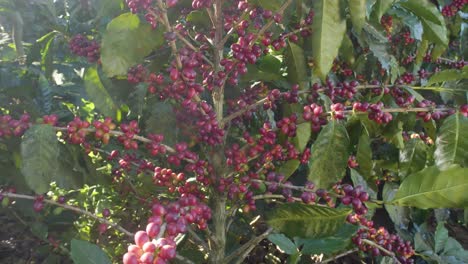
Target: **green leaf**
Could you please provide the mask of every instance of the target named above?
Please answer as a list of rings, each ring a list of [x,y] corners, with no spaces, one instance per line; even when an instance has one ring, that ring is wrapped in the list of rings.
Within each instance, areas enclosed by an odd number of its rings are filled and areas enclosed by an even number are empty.
[[[447,259],[447,263],[467,263],[468,261],[468,251],[464,249],[462,245],[455,239],[451,237],[448,237],[444,246],[444,251],[443,249],[442,255]]]
[[[145,126],[145,133],[160,134],[164,135],[164,141],[169,144],[174,144],[177,142],[178,130],[176,127],[177,121],[174,113],[173,108],[170,103],[166,102],[160,102],[159,100],[156,102],[150,102],[150,112],[146,115]]]
[[[296,135],[292,140],[292,141],[299,152],[303,152],[304,151],[311,136],[311,127],[310,122],[309,124],[308,122],[297,125],[296,131]]]
[[[403,130],[403,122],[401,121],[394,121],[389,124],[386,128],[383,134],[392,144],[399,149],[403,149],[404,147],[404,142],[402,134]]]
[[[381,18],[393,4],[396,1],[394,0],[377,0],[373,8],[373,10],[371,16],[373,20],[377,23],[380,23]]]
[[[71,253],[70,251],[71,258],[75,264],[103,264],[112,263],[111,261],[104,251],[96,245],[90,243],[86,241],[73,239],[71,242]]]
[[[414,96],[417,102],[420,102],[426,99],[419,93],[409,86],[403,86],[403,90],[404,89],[413,96]]]
[[[298,169],[300,165],[300,161],[296,159],[292,159],[287,161],[279,168],[277,172],[283,175],[284,175],[285,179],[287,179]]]
[[[311,150],[310,167],[310,172],[308,176],[309,180],[315,183],[318,188],[328,188],[342,177],[347,167],[348,153],[348,147],[350,143],[349,137],[345,127],[337,121],[330,121],[321,131],[313,145]]]
[[[48,191],[50,182],[55,181],[59,187],[66,188],[77,187],[77,177],[79,174],[72,169],[67,163],[69,157],[67,156],[57,138],[55,129],[49,125],[35,125],[26,131],[21,143],[21,155],[22,159],[21,170],[28,186],[37,193],[44,193]]]
[[[389,201],[393,200],[398,190],[399,184],[391,182],[386,182],[383,188],[382,194],[382,198],[385,203],[384,207],[393,223],[396,228],[402,230],[407,230],[410,222],[410,212],[408,207],[404,207],[390,204]]]
[[[435,253],[439,254],[444,248],[449,236],[448,235],[448,230],[445,228],[444,223],[438,223],[434,236],[435,244],[435,248],[434,246]]]
[[[468,187],[468,169],[462,168],[458,166],[452,166],[443,171],[439,170],[436,166],[431,166],[417,173],[408,176],[403,181],[393,201],[394,204],[404,206],[410,206],[423,209],[432,208],[464,208],[468,202],[468,192],[466,191]]]
[[[430,78],[426,84],[426,86],[429,86],[436,83],[440,83],[448,81],[455,81],[459,80],[468,79],[468,66],[466,66],[461,70],[451,69],[438,72],[437,72]]]
[[[401,179],[404,179],[406,176],[419,171],[425,167],[426,163],[426,158],[427,146],[422,140],[418,138],[413,138],[415,139],[411,139],[406,143],[404,148],[400,150],[399,160],[400,164],[399,175]]]
[[[419,46],[417,50],[417,54],[415,60],[415,64],[419,67],[422,63],[427,51],[429,47],[429,42],[427,39],[423,39],[419,45]]]
[[[366,20],[366,11],[367,9],[366,4],[366,0],[348,0],[348,4],[350,12],[351,20],[351,21],[356,32],[360,33],[364,24]]]
[[[340,0],[317,0],[312,2],[315,13],[314,21],[312,26],[314,34],[312,36],[312,52],[315,63],[315,73],[323,80],[326,78],[338,53],[344,35],[346,31],[346,22],[343,18],[340,6]]]
[[[46,240],[48,237],[48,226],[45,224],[41,222],[35,222],[31,224],[31,232],[37,237],[42,240]]]
[[[305,85],[307,80],[307,69],[304,52],[302,48],[296,44],[288,41],[288,46],[286,50],[286,56],[287,74],[288,72],[287,79],[292,83],[300,85],[301,89],[305,89]]]
[[[356,231],[357,231],[358,227],[353,225],[348,224],[344,224],[336,233],[331,236],[319,239],[311,239],[295,238],[296,245],[302,246],[301,253],[309,255],[318,254],[322,254],[329,255],[344,249],[347,248],[351,241],[350,239]]]
[[[283,234],[271,234],[266,238],[279,247],[281,251],[282,251],[289,255],[292,255],[298,252],[298,250],[295,244],[287,237]]]
[[[464,167],[468,167],[468,118],[459,113],[456,113],[446,118],[439,130],[435,145],[436,149],[434,154],[436,165],[443,170],[452,164],[458,164]]]
[[[115,117],[117,112],[119,108],[113,100],[101,81],[101,79],[97,70],[95,66],[87,69],[83,78],[86,92],[89,98],[95,105],[99,110],[101,112],[106,116]]]
[[[344,61],[350,65],[353,65],[355,61],[354,52],[354,46],[351,40],[347,34],[345,34],[342,42],[340,48],[339,52],[340,56]]]
[[[354,187],[355,186],[361,185],[371,198],[375,199],[377,198],[377,194],[375,190],[369,186],[368,181],[354,169],[350,169],[351,175],[351,179],[353,183]],[[375,184],[371,184],[374,185],[375,187]]]
[[[437,44],[447,47],[448,43],[447,31],[446,28],[445,21],[441,13],[434,4],[429,1],[412,0],[408,0],[400,3],[401,6],[417,16],[421,21],[423,26],[424,32],[424,38],[425,38]]]
[[[276,229],[276,230],[285,234],[289,237],[315,238],[322,237],[336,233],[337,231],[345,222],[347,215],[351,213],[352,209],[341,209],[295,203],[290,204],[283,204],[268,214],[267,221],[269,225]]]
[[[129,13],[125,13],[112,20],[107,26],[106,32],[104,33],[101,46],[101,60],[104,72],[110,77],[117,75],[123,75],[127,73],[128,68],[139,62],[152,51],[164,43],[163,32],[163,27],[159,27],[154,31],[149,24],[141,22],[137,15]]]
[[[389,14],[392,15],[399,17],[404,24],[410,29],[411,37],[417,40],[422,40],[423,30],[422,24],[418,18],[413,14],[402,8],[396,6],[396,7],[390,9]]]
[[[370,179],[372,175],[373,164],[372,155],[371,142],[369,134],[366,128],[367,127],[362,126],[361,137],[360,135],[359,141],[357,146],[356,161],[357,161],[359,165],[358,170],[366,179]]]
[[[270,55],[265,55],[265,56],[261,58],[262,59],[258,62],[258,66],[259,70],[266,72],[278,74],[280,74],[281,66],[282,63],[281,62],[276,56]]]
[[[192,24],[203,28],[208,28],[211,24],[208,14],[205,10],[194,10],[188,14],[186,20]]]

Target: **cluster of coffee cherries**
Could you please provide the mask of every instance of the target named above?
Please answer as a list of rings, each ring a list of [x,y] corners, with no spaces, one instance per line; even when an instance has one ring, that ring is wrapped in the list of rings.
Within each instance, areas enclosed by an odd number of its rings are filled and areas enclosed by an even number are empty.
[[[357,215],[364,215],[366,214],[368,210],[364,203],[368,201],[369,199],[369,194],[365,191],[363,187],[359,185],[359,186],[354,187],[348,184],[343,184],[345,185],[340,186],[344,196],[342,197],[341,198],[341,202],[345,205],[352,205],[354,210]]]
[[[387,34],[387,37],[391,38],[391,33],[393,29],[393,17],[390,15],[383,15],[380,22]]]
[[[417,112],[416,115],[417,117],[422,119],[424,122],[428,122],[432,120],[440,120],[438,119],[444,118],[450,115],[455,113],[455,110],[451,109],[450,109],[446,111],[435,111]],[[436,104],[435,103],[428,100],[424,100],[416,104],[417,107],[426,108],[435,108]]]
[[[356,102],[353,104],[353,108],[355,111],[362,112],[368,112],[368,117],[369,119],[374,121],[379,124],[386,124],[390,122],[393,118],[393,117],[390,113],[381,111],[385,105],[381,102],[379,102],[374,104],[370,104],[366,102],[360,103],[362,102]]]
[[[455,16],[458,11],[463,9],[463,8],[467,3],[468,5],[468,0],[453,0],[451,3],[443,7],[441,13],[442,11],[442,15],[446,17],[451,17]]]
[[[360,251],[366,252],[374,256],[389,256],[388,252],[392,252],[398,261],[403,264],[411,264],[415,262],[411,258],[415,253],[410,241],[405,241],[397,235],[391,234],[383,227],[375,228],[373,221],[366,219],[365,216],[356,214],[351,214],[347,216],[347,221],[352,224],[359,224],[364,227],[358,230],[357,234],[352,238],[352,242],[359,247]],[[386,250],[385,251],[379,248],[380,247]],[[379,247],[374,246],[376,243]],[[372,243],[365,243],[368,241]]]
[[[50,115],[44,115],[42,119],[43,119],[43,124],[48,124],[52,126],[53,126],[57,125],[58,121],[58,116],[54,114]]]
[[[26,130],[30,127],[29,120],[30,122],[30,118],[29,114],[23,114],[19,119],[15,119],[10,115],[0,115],[0,138],[5,137],[7,138],[13,136],[18,137],[23,135]]]
[[[348,184],[338,185],[333,186],[334,191],[342,197],[340,197],[342,205],[351,205],[355,213],[348,215],[347,220],[350,223],[356,225],[358,224],[364,227],[358,230],[357,234],[351,240],[358,246],[361,251],[370,253],[374,256],[383,255],[387,255],[387,253],[372,245],[376,244],[384,248],[388,251],[393,252],[401,263],[413,263],[413,261],[409,258],[414,255],[414,251],[409,241],[404,241],[396,235],[390,234],[388,232],[385,228],[382,227],[375,229],[373,221],[367,219],[366,216],[368,209],[364,203],[369,201],[369,195],[362,186],[359,185],[354,187]],[[371,243],[367,243],[363,242],[364,239],[373,242]]]
[[[152,204],[152,215],[148,220],[145,231],[141,230],[134,234],[135,244],[129,245],[127,253],[123,257],[123,264],[163,264],[167,263],[176,256],[176,248],[175,237],[180,234],[186,233],[188,226],[194,224],[201,230],[207,229],[207,221],[211,219],[211,212],[210,208],[196,197],[192,195],[183,195],[179,200],[168,204],[156,203]]]
[[[130,68],[127,73],[127,80],[128,82],[136,84],[142,82],[146,79],[147,74],[147,70],[146,69],[142,64],[139,64],[135,66]]]
[[[67,131],[68,133],[67,137],[70,143],[75,144],[81,144],[85,143],[86,139],[86,137],[89,132],[90,123],[87,121],[82,120],[78,117],[75,117],[72,121],[68,123],[67,127]]]
[[[411,33],[409,30],[405,30],[405,31],[399,33],[392,36],[390,42],[391,40],[392,45],[392,49],[394,50],[398,48],[398,44],[401,44],[405,46],[408,46],[415,43],[415,39],[411,37]]]
[[[346,62],[335,59],[333,63],[333,65],[331,71],[340,76],[345,78],[353,75],[354,71],[351,68]]]
[[[285,135],[289,137],[293,137],[296,136],[296,131],[297,127],[296,125],[297,121],[297,117],[296,114],[292,114],[291,116],[282,118],[283,119],[279,120],[276,124],[279,130]]]
[[[83,57],[86,57],[89,62],[93,63],[98,61],[100,57],[100,47],[98,42],[97,41],[88,39],[87,37],[80,34],[76,35],[71,39],[69,43],[69,47],[73,54]]]
[[[407,107],[413,104],[415,100],[415,97],[408,92],[399,87],[396,86],[389,90],[390,95],[394,98],[395,102],[401,107]],[[384,89],[384,93],[386,92]]]
[[[146,10],[152,6],[154,1],[152,0],[126,0],[126,3],[132,13],[137,13],[137,12]]]
[[[154,170],[153,181],[155,185],[162,186],[166,186],[171,194],[172,193],[176,190],[177,186],[184,181],[186,177],[184,173],[176,173],[174,172],[170,169],[158,167],[155,167]]]
[[[319,132],[322,126],[326,124],[327,122],[326,118],[323,115],[323,107],[314,103],[313,104],[304,106],[303,110],[303,114],[302,116],[304,120],[311,122],[312,130],[312,131],[317,132]]]
[[[44,199],[45,199],[44,195],[38,195],[34,200],[33,205],[33,209],[35,212],[39,212],[43,210],[44,206]]]
[[[111,135],[109,133],[110,131],[115,129],[117,125],[115,125],[110,117],[108,117],[101,121],[96,120],[92,123],[95,128],[95,138],[102,141],[102,143],[107,144],[108,144]]]
[[[134,120],[133,120],[128,123],[128,124],[124,123],[120,125],[120,129],[122,130],[123,134],[118,137],[119,142],[123,145],[125,149],[138,149],[138,143],[135,139],[134,141],[134,136],[138,134],[140,131],[138,124],[138,122]]]
[[[263,83],[258,84],[246,87],[241,93],[238,98],[234,99],[228,99],[226,100],[228,107],[228,115],[244,109],[248,106],[255,103],[257,101],[262,97],[269,92],[269,88]],[[242,120],[249,120],[253,117],[253,113],[258,109],[256,107],[255,109],[249,110],[244,112],[241,117],[236,118],[230,122],[234,123],[232,124],[240,125]]]
[[[468,117],[468,104],[463,104],[465,105],[460,106],[460,112],[463,116]]]

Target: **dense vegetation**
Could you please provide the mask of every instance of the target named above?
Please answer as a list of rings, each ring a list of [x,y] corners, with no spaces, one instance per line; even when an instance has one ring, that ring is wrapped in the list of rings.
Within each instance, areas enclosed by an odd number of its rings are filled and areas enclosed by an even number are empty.
[[[468,209],[468,69],[464,60],[468,50],[467,0],[125,0],[0,0],[0,182],[1,218],[0,249],[10,243],[0,261],[19,264],[21,259],[34,259],[38,263],[292,263],[334,262],[342,258],[355,263],[468,263],[466,247]],[[7,236],[34,242],[21,245],[6,241]]]

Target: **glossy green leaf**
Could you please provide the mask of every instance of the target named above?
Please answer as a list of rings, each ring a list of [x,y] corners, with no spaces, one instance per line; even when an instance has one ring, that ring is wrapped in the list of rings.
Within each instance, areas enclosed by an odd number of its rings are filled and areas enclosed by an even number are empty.
[[[328,188],[342,177],[347,167],[348,153],[348,147],[350,143],[349,137],[345,127],[337,121],[331,121],[324,127],[318,136],[311,149],[310,170],[308,177],[309,180],[315,183],[318,188]]]
[[[429,42],[427,39],[423,39],[420,43],[418,48],[415,60],[415,64],[419,67],[421,65],[429,47]]]
[[[92,244],[86,241],[73,239],[71,242],[71,250],[70,254],[71,258],[75,264],[111,264],[111,261],[107,255],[101,248],[94,244]]]
[[[188,14],[186,20],[192,24],[192,25],[204,28],[208,28],[211,24],[211,22],[208,13],[204,10],[194,10]]]
[[[163,33],[164,27],[159,27],[153,31],[150,25],[141,21],[138,16],[130,13],[126,13],[115,18],[108,24],[101,43],[101,60],[104,72],[110,77],[117,75],[123,75],[127,73],[129,67],[133,66],[139,62],[152,51],[164,43]]]
[[[50,183],[55,181],[59,187],[68,188],[77,187],[77,177],[80,175],[72,169],[66,162],[68,158],[57,138],[55,129],[48,125],[35,125],[26,131],[21,143],[21,156],[22,160],[21,167],[21,172],[25,179],[28,186],[37,193],[44,193],[48,191]]]
[[[364,24],[366,20],[366,11],[367,9],[366,4],[367,0],[348,0],[348,4],[351,18],[351,21],[356,32],[360,33]]]
[[[397,1],[393,0],[377,0],[373,7],[373,10],[371,16],[377,23],[380,23],[380,20],[381,18],[393,4],[393,3]]]
[[[54,46],[55,40],[57,33],[56,31],[53,31],[41,38],[41,41],[45,41],[45,44],[41,51],[41,67],[46,77],[49,78],[51,77],[53,69]]]
[[[345,34],[339,51],[340,57],[341,58],[347,63],[350,65],[353,65],[355,61],[354,52],[355,51],[354,46],[350,38],[347,34]]]
[[[287,179],[291,176],[292,176],[294,172],[298,169],[300,165],[300,161],[296,159],[286,161],[283,165],[282,164],[279,168],[277,172],[283,175],[284,175],[285,179]]]
[[[298,252],[298,250],[295,244],[287,237],[283,234],[271,234],[266,238],[279,247],[281,251],[285,252],[286,254],[290,255],[294,254]]]
[[[417,173],[407,176],[400,186],[393,201],[394,204],[404,206],[410,206],[423,209],[432,208],[464,208],[468,202],[468,192],[466,191],[468,187],[468,169],[457,166],[452,166],[443,171],[439,170],[436,166],[431,166]]]
[[[330,236],[322,238],[312,239],[295,238],[296,245],[302,246],[301,253],[309,255],[318,254],[322,254],[329,255],[335,253],[344,249],[348,247],[351,241],[350,237],[351,238],[356,231],[357,231],[358,227],[353,225],[347,224],[343,224],[340,228],[336,233]]]
[[[312,52],[315,63],[315,67],[314,71],[320,78],[325,79],[331,68],[334,60],[338,54],[339,49],[344,35],[346,31],[346,22],[342,15],[342,11],[340,7],[340,0],[315,0],[313,4],[315,15],[312,26],[314,34],[312,36]]]
[[[370,179],[372,175],[373,164],[372,155],[371,142],[369,134],[366,128],[363,126],[357,147],[356,160],[357,161],[359,165],[358,170],[366,179]]]
[[[422,24],[418,18],[413,14],[408,11],[407,10],[400,7],[395,7],[393,8],[388,11],[389,15],[396,16],[401,19],[401,20],[410,30],[410,36],[415,39],[420,41],[422,40],[423,32],[423,28]]]
[[[310,123],[306,122],[298,125],[297,126],[296,131],[296,135],[292,140],[292,141],[297,149],[302,153],[305,149],[310,139],[311,135],[311,127]]]
[[[281,62],[276,56],[270,55],[266,55],[260,59],[258,63],[258,67],[261,71],[273,73],[280,74],[281,66],[282,63]]]
[[[302,48],[296,44],[288,41],[288,45],[286,51],[286,59],[285,57],[287,68],[287,74],[288,72],[287,78],[291,83],[300,85],[301,89],[305,89],[305,85],[307,80],[307,69],[304,52]]]
[[[444,248],[449,236],[448,234],[448,230],[445,228],[444,223],[438,223],[434,236],[435,243],[434,247],[435,253],[441,253],[441,252]]]
[[[401,179],[404,179],[406,176],[419,171],[425,167],[426,163],[426,153],[428,150],[427,146],[422,140],[418,138],[413,138],[415,139],[411,139],[406,143],[404,148],[400,150],[399,160],[400,164],[399,175]]]
[[[86,92],[89,98],[95,105],[100,112],[107,116],[115,117],[117,112],[119,108],[114,101],[104,86],[102,82],[96,67],[92,67],[87,69],[83,78]]]
[[[468,118],[459,113],[456,113],[445,119],[439,130],[436,141],[436,149],[434,154],[436,165],[443,170],[452,164],[458,164],[464,167],[468,167]]]
[[[268,224],[276,230],[285,234],[289,237],[317,238],[322,237],[336,233],[337,231],[345,222],[347,215],[351,213],[351,209],[338,209],[312,205],[308,205],[297,203],[288,204],[290,203],[279,206],[268,214],[267,220]]]
[[[350,169],[351,175],[350,175],[354,186],[356,186],[361,185],[371,198],[376,199],[377,197],[377,193],[373,188],[375,188],[376,187],[374,183],[370,182],[363,177],[359,172],[353,169]],[[372,188],[370,186],[370,185],[374,187]]]
[[[385,202],[384,207],[393,223],[396,228],[402,230],[407,230],[409,226],[410,222],[410,208],[396,205],[393,205],[387,202],[393,200],[398,190],[399,186],[397,183],[391,182],[385,182],[382,192],[382,200]]]
[[[445,70],[438,72],[437,72],[430,78],[426,84],[428,86],[432,85],[432,84],[450,81],[455,81],[459,80],[468,79],[468,66],[466,66],[461,70],[453,69]]]
[[[429,1],[412,0],[408,0],[400,3],[401,6],[417,16],[421,21],[424,31],[424,38],[425,38],[435,43],[442,45],[446,47],[448,44],[447,30],[446,28],[445,21],[441,13],[434,4]]]

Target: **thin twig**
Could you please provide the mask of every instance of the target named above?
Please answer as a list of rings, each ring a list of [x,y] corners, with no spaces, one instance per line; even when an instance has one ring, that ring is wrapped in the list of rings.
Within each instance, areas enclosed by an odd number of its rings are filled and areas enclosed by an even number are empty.
[[[318,264],[325,264],[330,262],[335,261],[340,258],[351,254],[359,251],[358,247],[344,252],[332,257],[326,259],[317,263]]]
[[[386,249],[374,242],[370,240],[366,239],[364,239],[360,240],[364,243],[376,248],[377,248],[381,251],[394,259],[395,263],[401,264],[401,262],[397,259],[395,254],[392,252]]]
[[[235,264],[236,263],[242,263],[242,262],[259,242],[266,238],[273,230],[273,228],[269,227],[265,232],[258,236],[253,238],[249,241],[237,249],[231,254],[224,259],[223,263],[229,263],[234,260],[236,260]]]
[[[258,38],[264,34],[266,30],[271,27],[272,24],[273,26],[274,21],[273,19],[269,19],[271,20],[261,28],[257,34],[256,40],[251,43],[255,43]],[[281,15],[282,15],[288,6],[294,1],[291,0],[289,0],[283,4],[278,10],[279,11],[275,12]]]
[[[66,204],[62,204],[52,200],[44,199],[43,202],[46,203],[60,207],[61,207],[68,210],[76,212],[80,214],[85,215],[98,221],[114,228],[120,231],[130,237],[134,236],[135,235],[121,226],[115,223],[111,222],[106,219],[99,217],[92,213],[88,211],[72,206]],[[36,200],[36,197],[28,195],[5,192],[0,193],[5,197],[20,199],[35,200]]]
[[[189,226],[187,226],[187,230],[188,232],[195,241],[201,245],[206,252],[209,252],[209,247],[207,243]]]

